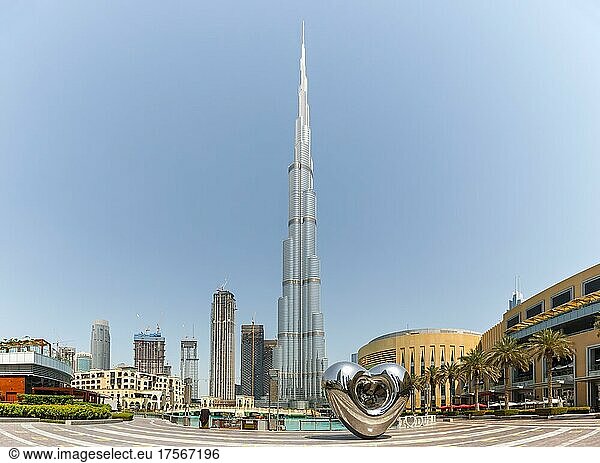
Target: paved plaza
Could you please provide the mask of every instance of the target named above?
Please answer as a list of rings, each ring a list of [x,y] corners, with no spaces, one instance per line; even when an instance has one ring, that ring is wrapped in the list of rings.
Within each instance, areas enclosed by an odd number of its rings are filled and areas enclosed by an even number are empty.
[[[52,447],[59,446],[103,446],[120,447],[143,446],[175,447],[270,446],[445,446],[600,446],[600,420],[595,419],[504,421],[492,420],[457,420],[451,423],[441,422],[425,427],[411,429],[391,430],[379,439],[369,441],[361,440],[346,431],[323,431],[319,432],[289,431],[278,432],[227,430],[204,430],[179,426],[160,419],[137,418],[132,422],[76,426],[38,422],[18,423],[0,423],[0,446],[7,447],[38,446]]]

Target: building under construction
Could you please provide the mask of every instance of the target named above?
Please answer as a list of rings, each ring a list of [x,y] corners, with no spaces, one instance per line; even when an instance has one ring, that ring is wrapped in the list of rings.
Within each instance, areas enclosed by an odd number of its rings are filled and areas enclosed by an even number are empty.
[[[134,335],[134,366],[140,372],[157,375],[161,375],[165,374],[165,339],[160,332],[160,328],[157,324],[157,332],[151,333],[148,328],[144,333],[139,333]]]

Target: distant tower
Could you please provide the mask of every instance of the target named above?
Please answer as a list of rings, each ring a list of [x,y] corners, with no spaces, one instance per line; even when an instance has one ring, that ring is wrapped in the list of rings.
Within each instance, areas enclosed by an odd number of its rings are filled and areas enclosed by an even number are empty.
[[[302,32],[298,96],[298,110],[295,127],[294,158],[288,169],[289,195],[288,238],[283,241],[283,262],[282,295],[278,300],[278,344],[275,355],[275,368],[280,371],[280,387],[282,399],[296,406],[303,406],[294,401],[313,403],[324,401],[321,385],[322,374],[327,365],[323,314],[321,310],[321,293],[320,260],[317,254],[317,198],[314,186],[313,160],[311,154],[311,135],[304,33],[304,23],[302,23]]]
[[[264,386],[263,391],[263,396],[269,396],[269,387],[270,381],[269,370],[274,368],[274,362],[273,364],[274,356],[274,350],[277,345],[277,340],[265,340],[264,343],[263,366],[263,382]]]
[[[264,394],[264,326],[255,324],[253,320],[251,325],[241,325],[241,387],[243,395],[253,396],[259,400]]]
[[[228,400],[235,400],[235,316],[236,304],[234,295],[222,287],[214,293],[211,311],[211,334],[209,396]]]
[[[160,328],[157,324],[157,329],[155,333],[150,333],[148,328],[144,333],[139,333],[134,335],[134,366],[140,372],[158,375],[165,375],[165,339],[160,332]]]
[[[70,365],[74,372],[76,371],[76,349],[73,347],[65,346],[57,347],[57,355],[58,359]]]
[[[92,356],[90,353],[82,352],[77,352],[75,357],[76,365],[75,372],[85,372],[90,371],[92,362]]]
[[[520,281],[518,276],[516,277],[515,278],[515,289],[512,295],[512,298],[508,301],[509,303],[509,310],[522,303],[524,299],[523,295],[519,290],[519,285]]]
[[[109,322],[105,320],[95,320],[92,325],[90,349],[92,358],[91,367],[93,369],[110,370],[110,335]]]
[[[198,355],[198,343],[196,339],[186,339],[181,340],[181,356],[180,375],[183,382],[189,378],[191,381],[191,396],[192,400],[199,398],[198,381],[198,364],[199,360]]]

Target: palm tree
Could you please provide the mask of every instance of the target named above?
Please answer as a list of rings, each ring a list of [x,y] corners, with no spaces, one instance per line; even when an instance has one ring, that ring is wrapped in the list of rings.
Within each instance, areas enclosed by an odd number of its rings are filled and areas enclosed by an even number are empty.
[[[549,406],[552,407],[552,368],[553,358],[561,359],[562,358],[571,358],[575,353],[572,342],[560,331],[554,331],[550,329],[545,329],[532,335],[527,346],[531,356],[535,356],[540,361],[543,357],[546,361],[546,369],[548,393]]]
[[[449,392],[450,400],[450,410],[453,411],[454,394],[456,381],[464,379],[463,372],[460,363],[456,362],[447,363],[442,366],[441,369],[443,381],[448,381],[450,386]]]
[[[433,412],[435,408],[435,396],[436,386],[440,383],[443,378],[442,372],[440,368],[432,365],[426,368],[424,374],[425,381],[429,386],[431,392],[430,397],[430,410]]]
[[[408,382],[407,386],[410,392],[411,406],[411,410],[414,415],[415,409],[416,390],[422,390],[423,386],[423,376],[410,376],[410,380]]]
[[[461,357],[461,368],[466,378],[474,383],[476,411],[480,411],[479,402],[479,382],[489,380],[495,381],[498,379],[499,375],[497,368],[490,362],[489,354],[486,353],[479,347],[475,349],[471,349],[467,355]]]
[[[505,408],[507,411],[509,408],[510,370],[511,367],[524,370],[529,368],[529,357],[526,349],[524,345],[518,343],[516,339],[508,336],[505,336],[493,346],[490,351],[490,359],[491,363],[504,372]]]

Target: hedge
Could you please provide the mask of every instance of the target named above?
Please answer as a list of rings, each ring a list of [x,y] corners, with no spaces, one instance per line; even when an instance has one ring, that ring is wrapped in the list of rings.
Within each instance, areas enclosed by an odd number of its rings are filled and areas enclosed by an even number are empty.
[[[521,410],[517,409],[507,409],[509,410],[504,409],[494,410],[494,415],[497,416],[512,416],[521,414]]]
[[[590,407],[589,407],[583,406],[585,407],[567,407],[567,413],[572,414],[585,414],[590,413]]]
[[[31,417],[43,419],[62,420],[106,419],[111,417],[111,408],[109,405],[95,406],[86,404],[82,405],[38,405],[16,404],[8,404],[0,403],[0,416],[5,417]]]
[[[112,418],[115,419],[121,419],[124,421],[132,421],[134,416],[133,412],[123,411],[122,412],[118,412],[112,413]]]
[[[567,407],[548,407],[544,408],[539,408],[535,410],[536,414],[542,416],[560,415],[565,414],[567,413],[568,409]]]
[[[47,395],[25,394],[17,394],[18,402],[22,404],[37,405],[43,405],[50,404],[59,405],[74,404],[75,402],[74,397],[70,395]]]

